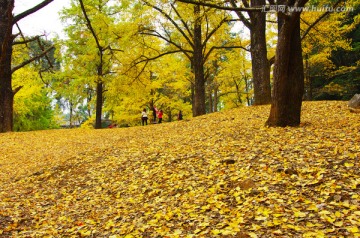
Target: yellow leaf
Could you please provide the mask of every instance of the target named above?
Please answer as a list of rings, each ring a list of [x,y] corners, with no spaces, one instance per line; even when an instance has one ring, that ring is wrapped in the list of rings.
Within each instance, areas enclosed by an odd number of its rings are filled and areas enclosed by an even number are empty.
[[[80,230],[79,232],[81,236],[82,237],[86,237],[91,235],[91,231],[84,230]]]
[[[257,238],[258,236],[254,233],[252,232],[247,234],[252,238]]]
[[[335,222],[334,225],[338,227],[342,227],[343,226],[343,222],[341,221],[337,221],[339,222]]]
[[[217,235],[221,234],[221,231],[217,229],[215,229],[211,231],[213,235]]]
[[[295,212],[294,215],[296,217],[301,217],[302,218],[307,216],[307,214],[303,212],[299,211],[297,212]]]
[[[354,214],[360,216],[360,211],[354,211]]]
[[[359,232],[359,228],[356,226],[352,226],[354,227],[348,227],[346,228],[349,232],[354,233],[358,233]]]
[[[134,236],[130,234],[127,234],[127,236],[126,234],[124,238],[134,238]],[[118,237],[117,236],[117,238],[118,238]]]
[[[314,211],[318,211],[318,207],[314,204],[311,204],[307,209],[307,210]]]

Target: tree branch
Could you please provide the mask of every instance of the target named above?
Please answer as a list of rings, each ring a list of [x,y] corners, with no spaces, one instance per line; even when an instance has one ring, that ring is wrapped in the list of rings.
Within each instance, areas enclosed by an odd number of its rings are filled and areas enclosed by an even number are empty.
[[[19,14],[14,17],[12,23],[15,24],[20,20],[33,13],[41,9],[46,6],[50,3],[54,1],[55,0],[46,0],[31,8],[26,11]]]
[[[193,51],[188,50],[184,49],[179,45],[163,36],[159,33],[156,31],[151,31],[155,33],[147,32],[145,32],[139,33],[145,35],[154,36],[159,38],[174,46],[182,52],[190,59],[192,57],[187,53],[193,53]]]
[[[177,1],[185,3],[192,4],[196,5],[205,6],[218,9],[232,11],[239,11],[252,12],[263,11],[268,9],[268,7],[231,7],[221,6],[214,4],[202,2],[190,0],[177,0]]]
[[[101,46],[97,36],[93,28],[90,20],[85,9],[85,7],[83,3],[83,0],[79,0],[80,5],[82,10],[82,12],[86,20],[87,24],[87,25],[93,36],[95,40],[97,46],[100,51],[102,51],[103,47]]]
[[[141,60],[135,63],[135,65],[139,64],[143,62],[147,62],[153,60],[155,60],[169,54],[171,54],[183,52],[182,50],[178,50],[174,51],[168,51],[158,55],[150,58],[143,56],[141,56],[147,58],[142,60]]]
[[[325,12],[316,20],[307,28],[301,38],[302,41],[308,34],[312,28],[324,18],[332,12],[326,11],[328,12]],[[338,0],[333,6],[332,8],[334,9],[339,3],[343,1],[344,0]]]
[[[144,3],[150,7],[151,7],[159,12],[169,20],[181,34],[191,46],[192,47],[194,47],[194,45],[192,41],[191,40],[179,26],[170,16],[161,9],[151,4],[146,1],[143,0]]]
[[[242,46],[214,46],[210,48],[210,49],[204,57],[204,61],[206,61],[208,57],[209,57],[213,50],[220,49],[242,49],[247,51],[250,52],[250,50]]]
[[[239,18],[248,29],[251,29],[252,26],[250,21],[247,19],[246,18],[242,13],[241,11],[235,11],[235,12]],[[233,7],[236,7],[236,2],[235,0],[231,0],[230,2]]]
[[[25,61],[19,65],[16,66],[12,68],[11,73],[13,73],[23,67],[39,58],[40,58],[45,55],[51,50],[55,48],[54,46],[53,46],[49,48],[41,54],[34,57],[30,59]]]
[[[25,37],[23,41],[17,41],[13,42],[12,46],[13,45],[18,45],[23,44],[28,45],[26,44],[34,41],[35,41],[41,37],[42,36],[36,36],[32,38],[26,40]]]
[[[13,95],[14,95],[23,88],[23,86],[20,86],[16,87],[13,91]]]

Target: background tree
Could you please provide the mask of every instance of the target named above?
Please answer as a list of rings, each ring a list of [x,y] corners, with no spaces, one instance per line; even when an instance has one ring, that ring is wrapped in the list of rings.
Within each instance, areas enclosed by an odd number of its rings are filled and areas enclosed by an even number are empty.
[[[360,59],[358,46],[360,39],[359,34],[360,24],[359,20],[360,4],[357,2],[347,2],[346,5],[340,5],[340,0],[337,6],[342,7],[344,11],[335,13],[317,12],[308,12],[304,13],[301,19],[302,23],[302,39],[304,55],[306,55],[305,66],[306,71],[305,86],[306,93],[305,96],[307,100],[348,100],[356,93],[360,90],[359,72],[360,72],[358,63]],[[322,16],[321,20],[309,30],[308,29]],[[321,7],[323,3],[319,2],[316,6]]]
[[[205,75],[206,67],[205,65],[208,61],[210,56],[216,49],[228,47],[241,47],[228,40],[230,35],[221,34],[223,31],[228,32],[230,28],[228,24],[231,20],[229,14],[197,5],[191,7],[180,3],[156,4],[145,1],[144,2],[159,13],[161,17],[158,21],[158,25],[154,25],[150,27],[142,27],[141,34],[160,38],[167,44],[161,54],[178,53],[183,53],[190,63],[192,72],[194,76],[193,87],[194,92],[193,105],[193,115],[198,116],[206,113],[206,91],[205,87],[206,79]],[[160,25],[162,30],[156,26]],[[227,38],[218,38],[223,36]]]
[[[77,1],[73,1],[71,7],[63,11],[63,19],[72,19],[74,24],[69,25],[66,31],[68,33],[69,39],[65,42],[68,46],[66,50],[68,55],[68,59],[64,61],[70,64],[71,71],[76,71],[78,76],[77,79],[85,79],[86,83],[82,84],[89,89],[82,89],[88,93],[92,91],[96,92],[96,99],[95,114],[96,112],[95,127],[98,129],[102,127],[101,119],[103,115],[102,111],[105,97],[104,93],[106,90],[106,82],[112,79],[114,61],[117,61],[116,54],[118,50],[116,41],[113,39],[117,37],[112,31],[117,11],[111,1],[88,0],[86,1],[81,0]],[[85,99],[92,99],[92,96]],[[86,103],[90,103],[88,100]]]
[[[45,50],[41,55],[27,60],[12,68],[12,54],[14,41],[18,35],[13,35],[13,28],[18,21],[35,12],[52,2],[54,0],[46,0],[26,11],[15,16],[13,14],[14,4],[14,0],[1,0],[0,3],[0,74],[0,132],[5,132],[12,131],[13,127],[13,113],[14,95],[21,89],[21,85],[13,90],[12,83],[12,73],[35,60],[37,58],[45,54],[49,49]]]
[[[242,11],[235,11],[235,12],[244,25],[249,29],[250,33],[250,40],[251,44],[250,49],[252,64],[251,63],[252,71],[254,94],[254,105],[270,104],[271,102],[270,72],[270,68],[271,64],[268,58],[267,48],[266,29],[266,11],[251,11],[247,12],[249,18],[245,17]],[[267,4],[265,0],[251,0],[250,2],[243,0],[241,2],[243,6],[249,8],[263,7]],[[241,4],[234,0],[230,0],[231,6],[237,7]]]

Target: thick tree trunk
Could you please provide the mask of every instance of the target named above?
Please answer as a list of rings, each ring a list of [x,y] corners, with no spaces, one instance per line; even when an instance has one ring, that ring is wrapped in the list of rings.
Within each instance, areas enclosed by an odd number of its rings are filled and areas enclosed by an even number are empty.
[[[191,89],[190,87],[191,91],[191,100],[192,110],[192,114],[195,115],[195,84],[193,83],[191,83]]]
[[[306,100],[311,101],[312,99],[312,83],[309,71],[309,64],[308,57],[306,54],[305,59],[305,86],[304,86],[306,90],[305,91],[305,95],[304,95]]]
[[[14,95],[12,91],[13,90],[9,90],[10,87],[2,84],[0,87],[0,102],[1,100],[0,109],[0,132],[11,132],[13,128],[13,109]]]
[[[0,132],[8,132],[12,131],[13,125],[13,111],[14,93],[12,89],[11,56],[12,58],[12,44],[13,40],[12,31],[12,22],[13,18],[12,15],[13,1],[0,1]]]
[[[95,129],[101,129],[102,127],[102,121],[101,123],[102,114],[103,96],[103,83],[101,82],[97,82],[97,86],[96,93],[97,97],[96,98],[96,116]]]
[[[283,127],[288,126],[298,126],[300,122],[302,98],[304,90],[304,75],[301,43],[300,30],[300,13],[296,13],[291,15],[284,19],[279,32],[274,69],[274,82],[272,103],[269,117],[266,124],[270,126],[279,126]]]
[[[251,47],[252,69],[254,89],[254,105],[270,104],[271,102],[270,72],[270,66],[269,62],[267,58],[266,35],[266,17],[265,12],[252,12],[249,13],[251,21],[250,38],[251,36]],[[251,7],[265,6],[265,0],[251,0]]]
[[[200,6],[196,5],[194,7],[194,13],[196,17],[194,27],[194,53],[192,63],[192,65],[195,77],[195,95],[194,99],[195,99],[193,106],[194,107],[193,116],[198,116],[206,114],[206,107],[205,103],[206,99],[205,86],[205,77],[204,72],[203,57],[202,37],[200,13]]]

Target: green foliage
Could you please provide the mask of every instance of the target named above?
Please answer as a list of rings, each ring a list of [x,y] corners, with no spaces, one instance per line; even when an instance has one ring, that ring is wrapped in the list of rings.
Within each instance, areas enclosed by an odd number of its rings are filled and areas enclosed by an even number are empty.
[[[52,99],[48,89],[44,87],[44,81],[49,75],[44,75],[43,79],[38,72],[39,68],[37,67],[37,63],[22,68],[13,73],[13,88],[21,88],[20,91],[15,94],[14,101],[14,122],[13,131],[23,131],[58,128],[61,122],[61,118],[59,116],[59,110],[52,108]],[[19,63],[31,56],[32,49],[17,47],[14,50],[14,62]],[[41,60],[48,61],[44,59],[40,59],[39,63]]]
[[[360,86],[359,82],[359,78],[360,52],[358,47],[360,40],[359,34],[360,30],[360,5],[358,1],[348,1],[346,7],[354,7],[354,11],[335,13],[331,14],[316,25],[303,42],[304,50],[309,65],[308,72],[311,79],[314,92],[314,99],[319,100],[347,100],[359,91]],[[313,22],[321,13],[309,13],[304,14],[304,22]],[[307,28],[309,24],[303,24],[303,29]]]
[[[56,119],[56,110],[55,112],[51,105],[51,100],[48,96],[45,90],[35,86],[31,88],[24,88],[17,93],[15,102],[14,107],[14,131],[26,131],[35,130],[50,129],[59,128],[60,119]]]

